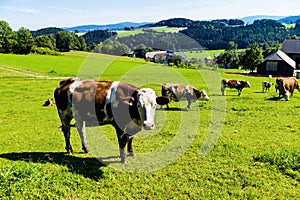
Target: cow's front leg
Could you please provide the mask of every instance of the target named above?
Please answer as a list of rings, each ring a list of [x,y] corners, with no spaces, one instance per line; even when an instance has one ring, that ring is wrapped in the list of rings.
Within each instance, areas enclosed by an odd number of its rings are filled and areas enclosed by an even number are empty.
[[[132,145],[133,140],[133,136],[131,136],[130,138],[129,136],[128,145],[127,143],[127,148],[129,155],[130,156],[134,156],[134,153]]]
[[[86,137],[86,124],[85,124],[86,122],[81,120],[77,120],[76,123],[76,125],[78,132],[79,133],[82,145],[82,149],[85,153],[89,153],[90,151],[87,146]]]
[[[120,153],[121,163],[128,163],[126,156],[125,147],[128,141],[128,137],[126,133],[124,133],[121,129],[117,128],[116,129],[118,140]]]
[[[190,109],[191,111],[191,103],[192,103],[189,99],[188,102],[187,109]]]
[[[242,91],[240,88],[238,91],[238,95],[239,97]]]
[[[222,86],[221,88],[222,96],[224,96],[225,87]]]
[[[290,92],[290,96],[293,96],[294,89],[291,89]]]

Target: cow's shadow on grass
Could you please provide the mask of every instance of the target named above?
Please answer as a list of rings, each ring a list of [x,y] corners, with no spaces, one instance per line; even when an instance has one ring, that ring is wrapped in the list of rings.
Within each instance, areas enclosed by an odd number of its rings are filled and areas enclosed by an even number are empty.
[[[56,152],[21,152],[19,153],[12,153],[0,154],[0,158],[3,158],[15,161],[21,161],[37,163],[49,163],[58,164],[64,166],[68,168],[70,172],[75,173],[82,175],[87,178],[93,179],[94,180],[98,180],[99,178],[103,178],[103,172],[100,168],[105,166],[105,165],[95,158],[81,158],[64,153]]]
[[[168,111],[184,111],[188,110],[184,108],[174,107],[169,108],[171,107],[167,108],[158,108],[155,110],[161,111],[165,111],[163,110]]]
[[[272,101],[281,101],[283,97],[280,97],[276,96],[278,97],[272,97],[265,100]]]

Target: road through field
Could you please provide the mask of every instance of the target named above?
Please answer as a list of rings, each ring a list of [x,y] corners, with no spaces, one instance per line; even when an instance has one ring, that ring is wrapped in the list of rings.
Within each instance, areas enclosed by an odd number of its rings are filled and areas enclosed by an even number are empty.
[[[70,77],[53,77],[41,74],[37,72],[32,71],[23,69],[21,68],[8,66],[2,65],[0,65],[0,70],[2,70],[9,71],[14,73],[13,75],[15,75],[15,73],[20,74],[20,75],[29,77],[45,79],[49,79],[53,80],[60,79],[65,79]],[[5,73],[0,72],[0,78],[4,73],[7,76],[7,73]]]

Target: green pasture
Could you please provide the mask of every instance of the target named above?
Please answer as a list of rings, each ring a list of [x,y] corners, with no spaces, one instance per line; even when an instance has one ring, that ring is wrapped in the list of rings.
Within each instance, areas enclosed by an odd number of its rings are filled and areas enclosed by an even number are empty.
[[[299,130],[300,94],[297,90],[288,102],[280,99],[273,86],[269,92],[262,93],[261,82],[266,79],[275,82],[274,78],[246,76],[239,71],[226,70],[214,71],[210,69],[200,70],[176,69],[143,61],[139,59],[75,52],[71,52],[63,56],[13,55],[0,54],[0,142],[0,199],[258,199],[300,199],[300,139]],[[156,109],[156,130],[139,132],[134,141],[135,157],[130,157],[127,165],[118,163],[117,139],[111,126],[89,128],[87,137],[92,153],[83,154],[76,128],[71,128],[71,141],[75,153],[71,155],[65,154],[65,144],[56,107],[42,107],[45,100],[53,97],[53,92],[62,78],[75,75],[89,78],[127,81],[140,87],[152,87],[160,96],[160,86],[163,82],[186,83],[207,91],[212,100],[206,102],[200,101],[193,103],[190,111],[185,111],[186,102],[171,102],[171,110]],[[240,96],[237,96],[237,90],[225,90],[226,96],[221,96],[220,85],[220,78],[231,78],[251,81],[251,88],[245,88]],[[31,72],[37,76],[29,76],[27,72]],[[103,163],[99,162],[96,157],[102,159]]]
[[[216,56],[217,56],[225,51],[226,50],[201,50],[203,51],[198,50],[194,50],[192,51],[178,52],[184,54],[186,57],[192,59],[190,58],[195,58],[197,59],[210,57],[213,58]]]
[[[182,28],[170,27],[165,26],[161,26],[161,27],[142,28],[140,28],[132,30],[121,30],[117,31],[118,35],[118,37],[126,37],[131,35],[135,35],[140,33],[144,33],[146,29],[147,30],[152,30],[158,32],[177,32],[181,30],[182,30]]]

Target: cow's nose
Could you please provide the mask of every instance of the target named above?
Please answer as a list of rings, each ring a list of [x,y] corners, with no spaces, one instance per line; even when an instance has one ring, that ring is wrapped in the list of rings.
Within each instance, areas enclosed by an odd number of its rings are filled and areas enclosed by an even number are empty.
[[[154,123],[144,122],[143,125],[144,129],[147,130],[153,130],[155,128],[155,124]]]

